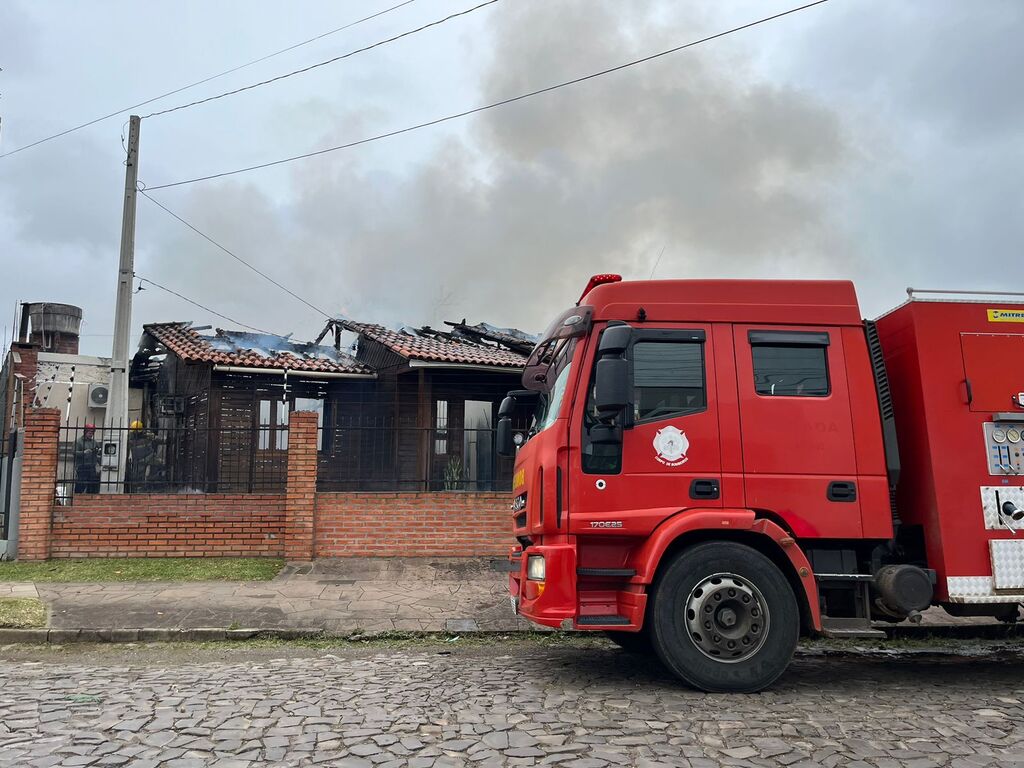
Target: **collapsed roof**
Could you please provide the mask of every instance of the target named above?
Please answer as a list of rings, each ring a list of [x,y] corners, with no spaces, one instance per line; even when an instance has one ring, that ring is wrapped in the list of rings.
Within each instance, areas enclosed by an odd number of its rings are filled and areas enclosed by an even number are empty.
[[[382,345],[407,360],[430,363],[495,367],[513,370],[522,369],[533,345],[526,333],[512,329],[497,329],[485,324],[470,326],[465,323],[445,323],[453,327],[453,332],[438,331],[425,326],[419,329],[404,328],[398,332],[376,324],[362,323],[349,320],[336,320],[337,325],[362,337]]]
[[[292,373],[324,374],[372,377],[376,375],[373,367],[340,349],[340,330],[346,330],[379,344],[407,360],[429,365],[476,366],[521,371],[536,341],[536,337],[514,328],[499,328],[485,323],[445,322],[451,331],[433,329],[428,326],[392,330],[381,325],[340,319],[330,321],[316,342],[300,342],[285,336],[233,330],[212,329],[208,326],[194,326],[188,321],[147,324],[132,364],[132,379],[154,378],[166,354],[170,353],[187,362],[202,362],[239,368],[286,370]],[[335,331],[333,345],[320,343],[331,331]]]
[[[149,369],[159,366],[160,358],[168,352],[187,362],[208,362],[217,365],[254,369],[278,369],[298,373],[303,372],[341,374],[372,377],[374,372],[371,368],[332,346],[296,341],[287,336],[218,329],[211,334],[201,332],[208,331],[210,327],[195,327],[189,322],[172,322],[145,325],[139,350],[133,361],[133,375],[143,375]]]

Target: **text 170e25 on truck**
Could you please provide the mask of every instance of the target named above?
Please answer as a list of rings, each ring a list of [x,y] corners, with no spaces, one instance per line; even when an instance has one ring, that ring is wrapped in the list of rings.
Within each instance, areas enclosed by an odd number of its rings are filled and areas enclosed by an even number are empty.
[[[578,303],[552,323],[528,360],[521,389],[509,394],[499,410],[498,451],[515,455],[512,519],[517,544],[510,553],[510,591],[517,613],[543,626],[605,631],[623,645],[649,648],[683,681],[709,691],[756,691],[772,683],[786,668],[801,634],[878,636],[877,622],[919,621],[921,611],[938,604],[952,615],[984,615],[1015,621],[1024,592],[1024,477],[1024,302],[910,300],[873,322],[862,321],[852,283],[837,281],[620,280],[616,275],[592,277]],[[515,432],[532,411],[531,427]]]

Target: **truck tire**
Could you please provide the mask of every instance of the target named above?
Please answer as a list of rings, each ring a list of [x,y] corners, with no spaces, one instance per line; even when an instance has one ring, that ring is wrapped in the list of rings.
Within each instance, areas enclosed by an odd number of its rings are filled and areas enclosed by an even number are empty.
[[[654,653],[647,631],[643,630],[636,632],[617,631],[609,630],[604,633],[610,640],[626,652],[639,655],[650,656]]]
[[[683,550],[670,562],[656,584],[650,616],[650,638],[655,651],[666,667],[687,684],[707,692],[755,692],[767,687],[779,677],[790,662],[799,637],[799,609],[791,586],[779,569],[766,557],[751,547],[729,542],[708,542]]]

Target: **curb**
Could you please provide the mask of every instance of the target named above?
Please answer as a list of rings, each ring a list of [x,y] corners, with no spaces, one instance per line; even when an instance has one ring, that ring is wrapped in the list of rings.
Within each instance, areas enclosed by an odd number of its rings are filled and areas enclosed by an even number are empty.
[[[120,628],[116,629],[0,629],[0,644],[56,644],[79,643],[136,643],[235,641],[254,639],[274,639],[291,640],[307,638],[327,638],[332,637],[319,630],[281,629],[184,628],[145,628],[129,629]],[[340,640],[349,635],[337,635]]]
[[[1024,623],[1007,624],[1003,623],[991,624],[917,625],[908,624],[882,628],[890,640],[969,639],[992,640],[1008,640],[1024,638]]]
[[[208,642],[259,640],[311,640],[367,641],[397,638],[446,638],[454,636],[545,635],[552,631],[544,629],[475,629],[461,632],[454,629],[427,631],[363,631],[331,632],[319,629],[283,628],[233,628],[201,627],[197,628],[116,628],[100,629],[90,628],[70,629],[44,628],[26,629],[0,628],[0,645],[17,644],[55,644],[89,643],[100,644],[129,643]],[[858,652],[869,649],[887,653],[908,651],[905,649],[886,649],[887,643],[900,640],[927,641],[957,640],[1008,641],[1024,639],[1024,624],[986,624],[979,625],[902,626],[886,628],[887,639],[871,640],[850,639],[839,642],[858,648]],[[850,652],[844,648],[813,650],[804,647],[799,652],[844,654]],[[586,637],[601,634],[576,631],[562,631],[567,635]],[[944,652],[940,645],[931,651]]]
[[[106,644],[123,643],[203,642],[235,641],[239,642],[257,639],[293,640],[314,639],[319,640],[364,641],[412,638],[446,638],[454,636],[536,635],[549,634],[544,630],[478,630],[459,632],[450,630],[432,631],[395,631],[365,632],[356,630],[348,632],[330,632],[318,629],[278,628],[210,628],[64,629],[24,629],[0,628],[0,645],[19,644],[61,644],[84,643]]]

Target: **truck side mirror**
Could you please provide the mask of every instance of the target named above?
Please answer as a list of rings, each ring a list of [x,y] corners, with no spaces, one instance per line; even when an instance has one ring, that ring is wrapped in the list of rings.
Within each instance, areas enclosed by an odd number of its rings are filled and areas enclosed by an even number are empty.
[[[622,355],[628,347],[631,338],[632,328],[627,325],[614,325],[605,329],[601,337],[597,353],[599,357],[606,357],[616,355]]]
[[[608,357],[597,360],[596,368],[594,402],[602,420],[609,420],[622,411],[629,404],[629,371],[628,362],[620,357]]]
[[[498,454],[502,456],[513,456],[515,452],[511,422],[510,416],[503,416],[498,419],[496,427],[496,449]],[[507,401],[512,398],[506,398]]]
[[[506,417],[510,417],[514,411],[516,406],[516,398],[510,395],[504,398],[501,403],[498,410],[498,416],[499,420]]]

